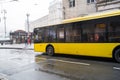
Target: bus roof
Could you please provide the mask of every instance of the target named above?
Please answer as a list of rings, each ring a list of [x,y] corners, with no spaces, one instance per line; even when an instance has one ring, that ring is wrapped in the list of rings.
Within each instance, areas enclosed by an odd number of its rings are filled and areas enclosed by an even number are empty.
[[[108,17],[115,16],[116,16],[120,15],[120,10],[112,10],[114,11],[110,11],[100,12],[93,14],[81,17],[74,18],[70,19],[63,20],[63,23],[69,23],[74,22],[83,21],[95,19]]]
[[[88,15],[80,17],[73,18],[64,20],[63,19],[62,23],[49,25],[44,26],[35,28],[34,29],[42,28],[52,26],[64,24],[69,23],[83,21],[90,20],[102,18],[114,16],[116,16],[120,15],[120,10],[111,10],[113,11],[109,11],[99,12]]]

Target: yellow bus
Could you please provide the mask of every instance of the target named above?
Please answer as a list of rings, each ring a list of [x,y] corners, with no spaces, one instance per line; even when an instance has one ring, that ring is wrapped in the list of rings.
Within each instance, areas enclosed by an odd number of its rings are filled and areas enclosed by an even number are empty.
[[[39,27],[34,29],[34,51],[38,52],[42,52],[47,54],[48,55],[60,54],[79,55],[88,56],[101,57],[112,58],[116,60],[118,62],[120,62],[120,10],[116,10],[118,11],[111,11],[102,13],[98,13],[90,15],[74,18],[66,20],[64,20],[62,24],[51,25],[49,26]]]

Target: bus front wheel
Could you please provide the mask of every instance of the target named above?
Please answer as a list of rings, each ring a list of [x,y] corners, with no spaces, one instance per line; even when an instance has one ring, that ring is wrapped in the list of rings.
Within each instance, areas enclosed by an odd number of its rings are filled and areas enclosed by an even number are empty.
[[[120,49],[117,49],[114,54],[114,59],[118,62],[120,63]]]
[[[48,46],[46,50],[46,54],[50,56],[53,56],[54,54],[54,48],[52,46]]]

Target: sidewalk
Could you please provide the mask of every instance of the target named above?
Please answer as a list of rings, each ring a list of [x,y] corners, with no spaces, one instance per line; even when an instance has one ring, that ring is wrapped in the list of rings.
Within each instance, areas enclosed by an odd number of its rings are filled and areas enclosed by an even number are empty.
[[[5,75],[1,73],[0,74],[0,80],[8,80],[7,77],[8,79],[7,75]]]
[[[33,44],[29,45],[21,44],[3,44],[5,45],[0,45],[0,49],[24,49],[33,50],[34,49],[34,45]]]

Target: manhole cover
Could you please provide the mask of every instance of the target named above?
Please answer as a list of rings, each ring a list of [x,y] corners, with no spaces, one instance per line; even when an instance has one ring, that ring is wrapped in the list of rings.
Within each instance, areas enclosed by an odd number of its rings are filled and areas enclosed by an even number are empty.
[[[0,74],[0,80],[8,80],[6,75],[1,73]]]

